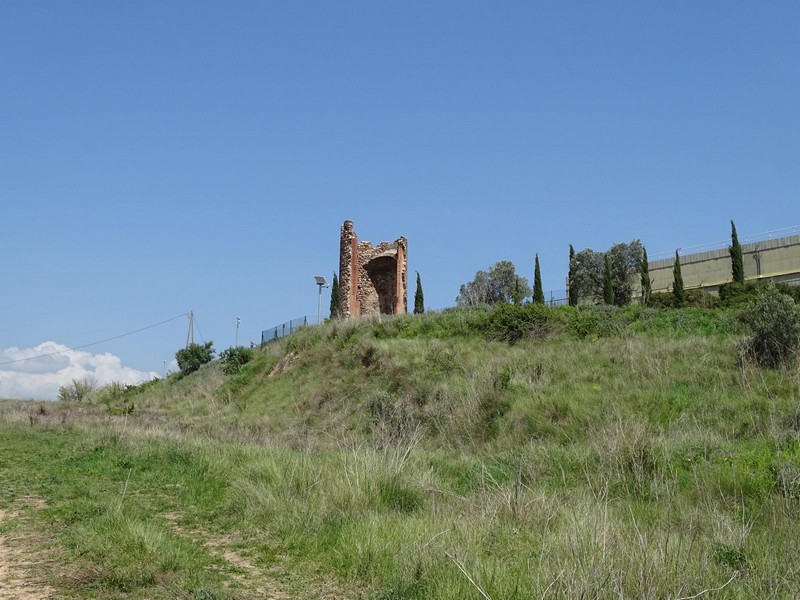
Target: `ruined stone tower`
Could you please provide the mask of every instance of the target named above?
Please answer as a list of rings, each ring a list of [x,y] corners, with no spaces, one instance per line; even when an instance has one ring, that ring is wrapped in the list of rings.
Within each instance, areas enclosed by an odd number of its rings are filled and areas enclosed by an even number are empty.
[[[407,238],[401,237],[393,243],[381,242],[376,248],[369,242],[359,242],[351,220],[345,220],[341,230],[339,286],[341,317],[359,317],[363,315],[384,314],[405,314],[407,310]]]

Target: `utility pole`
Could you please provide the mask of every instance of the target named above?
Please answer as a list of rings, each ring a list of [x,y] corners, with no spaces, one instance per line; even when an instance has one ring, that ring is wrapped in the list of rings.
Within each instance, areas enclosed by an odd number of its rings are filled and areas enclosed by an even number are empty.
[[[236,326],[236,335],[235,339],[236,341],[234,346],[238,348],[239,344],[238,343],[238,337],[240,321],[241,320],[239,316],[235,316]]]
[[[193,311],[190,311],[189,316],[189,322],[187,335],[186,348],[188,348],[190,344],[194,344],[194,322]]]

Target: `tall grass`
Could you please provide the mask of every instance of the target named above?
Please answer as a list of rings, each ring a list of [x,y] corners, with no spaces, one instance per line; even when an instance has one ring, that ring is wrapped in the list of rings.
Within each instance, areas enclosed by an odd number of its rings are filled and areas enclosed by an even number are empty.
[[[731,311],[566,310],[520,314],[523,306],[499,315],[481,310],[372,321],[335,323],[309,330],[261,354],[238,375],[226,378],[215,365],[179,382],[160,382],[130,399],[137,409],[124,415],[103,402],[81,406],[0,404],[0,439],[11,441],[3,449],[3,502],[11,506],[24,494],[36,494],[48,504],[37,517],[66,552],[66,574],[56,580],[66,597],[173,597],[246,598],[269,582],[276,597],[431,598],[633,597],[676,598],[715,593],[715,597],[793,597],[800,594],[800,570],[796,565],[800,535],[800,378],[795,371],[760,371],[737,361],[738,321]],[[226,557],[235,551],[254,566],[243,573]]]

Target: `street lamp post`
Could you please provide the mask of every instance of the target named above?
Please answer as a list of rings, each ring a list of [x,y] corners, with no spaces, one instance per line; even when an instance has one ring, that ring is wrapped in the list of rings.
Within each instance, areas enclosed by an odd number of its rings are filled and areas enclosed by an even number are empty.
[[[329,287],[324,277],[320,276],[315,276],[315,281],[318,286],[318,308],[317,321],[318,325],[320,322],[321,300],[322,288],[325,287],[325,288]]]
[[[236,326],[235,347],[239,348],[238,347],[238,337],[240,321],[241,320],[239,316],[235,317]]]

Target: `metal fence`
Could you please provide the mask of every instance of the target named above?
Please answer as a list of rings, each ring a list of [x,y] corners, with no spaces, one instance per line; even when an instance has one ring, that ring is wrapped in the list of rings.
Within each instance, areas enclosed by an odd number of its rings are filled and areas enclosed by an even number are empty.
[[[316,322],[310,322],[308,316],[303,316],[272,327],[268,329],[262,330],[261,339],[261,347],[272,341],[278,340],[294,333],[303,328],[307,327]],[[559,306],[566,305],[568,302],[566,290],[553,290],[546,293],[545,303],[549,306]],[[436,312],[438,311],[428,308],[428,312]],[[385,318],[391,315],[380,315]]]
[[[303,316],[283,323],[262,331],[261,344],[263,346],[269,342],[277,340],[294,333],[300,329],[309,326],[308,316]]]
[[[556,306],[562,306],[568,304],[568,294],[567,290],[552,290],[546,294],[546,304],[551,307]]]

